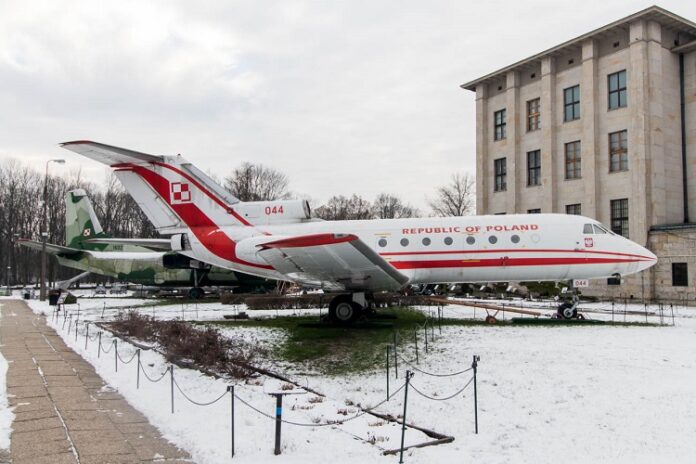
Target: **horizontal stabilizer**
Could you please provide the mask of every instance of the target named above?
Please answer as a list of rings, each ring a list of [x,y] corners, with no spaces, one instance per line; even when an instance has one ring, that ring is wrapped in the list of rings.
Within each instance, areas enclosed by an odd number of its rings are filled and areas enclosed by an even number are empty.
[[[171,250],[171,239],[143,238],[135,238],[131,239],[121,238],[97,238],[93,239],[84,240],[88,243],[95,244],[120,245],[125,245],[138,246],[156,250]]]
[[[102,163],[112,166],[124,163],[135,163],[162,162],[163,156],[151,155],[135,151],[91,141],[72,141],[62,143],[61,147]]]
[[[66,256],[83,254],[83,250],[67,247],[49,243],[46,243],[46,252],[53,255],[61,255]],[[36,250],[41,251],[43,246],[42,242],[26,239],[20,239],[16,242],[20,245]]]

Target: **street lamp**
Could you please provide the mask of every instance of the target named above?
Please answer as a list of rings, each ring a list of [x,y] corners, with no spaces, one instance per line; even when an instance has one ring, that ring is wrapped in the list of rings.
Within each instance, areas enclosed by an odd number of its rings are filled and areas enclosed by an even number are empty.
[[[59,164],[65,164],[65,159],[51,159],[46,162],[45,176],[43,190],[43,203],[42,226],[41,234],[42,246],[41,266],[40,283],[40,300],[45,302],[46,296],[46,266],[47,262],[46,247],[46,243],[48,234],[47,230],[47,191],[48,169],[49,164],[53,162]]]

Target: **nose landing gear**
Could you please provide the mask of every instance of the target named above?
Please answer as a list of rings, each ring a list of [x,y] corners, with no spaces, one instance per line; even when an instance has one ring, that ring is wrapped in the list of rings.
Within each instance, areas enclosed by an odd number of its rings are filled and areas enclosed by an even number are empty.
[[[555,318],[560,319],[585,319],[585,317],[577,311],[577,307],[579,304],[579,299],[578,295],[574,291],[571,302],[565,302],[559,305],[556,312]]]

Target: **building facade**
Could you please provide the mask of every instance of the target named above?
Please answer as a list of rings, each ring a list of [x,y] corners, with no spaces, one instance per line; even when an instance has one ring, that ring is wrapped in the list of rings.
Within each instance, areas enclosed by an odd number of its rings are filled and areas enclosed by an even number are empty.
[[[689,222],[696,217],[696,24],[658,7],[651,7],[461,86],[476,93],[477,214],[551,213],[580,214],[597,219],[617,233],[651,249],[660,258],[659,265],[641,275],[593,283],[584,293],[604,296],[646,298],[667,298],[687,294],[696,297],[696,253],[672,254],[675,241],[683,241],[679,248],[696,250],[696,225]]]

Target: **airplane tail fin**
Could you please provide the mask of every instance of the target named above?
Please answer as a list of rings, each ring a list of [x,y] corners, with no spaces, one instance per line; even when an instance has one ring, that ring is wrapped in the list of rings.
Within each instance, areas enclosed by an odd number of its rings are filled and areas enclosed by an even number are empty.
[[[76,141],[61,144],[62,147],[103,163],[111,167],[122,184],[160,233],[167,234],[176,233],[188,227],[210,227],[251,224],[241,215],[232,206],[242,203],[219,185],[211,178],[179,155],[173,157],[151,155],[90,141]]]
[[[85,190],[81,189],[76,189],[66,193],[65,201],[66,205],[66,246],[74,248],[89,250],[104,248],[104,245],[97,245],[86,242],[86,240],[97,238],[107,238],[108,236],[103,230]]]

